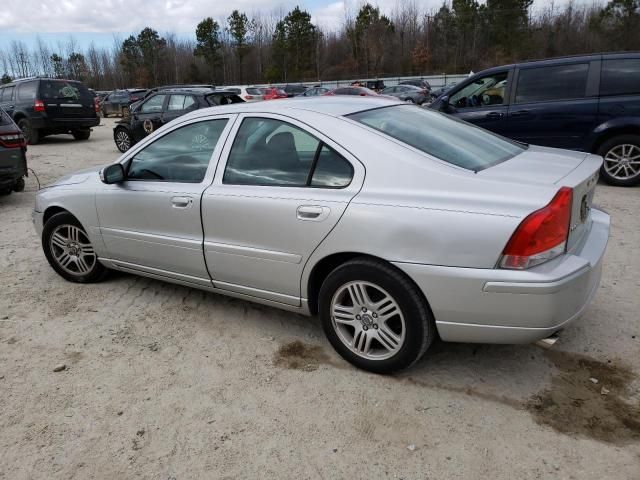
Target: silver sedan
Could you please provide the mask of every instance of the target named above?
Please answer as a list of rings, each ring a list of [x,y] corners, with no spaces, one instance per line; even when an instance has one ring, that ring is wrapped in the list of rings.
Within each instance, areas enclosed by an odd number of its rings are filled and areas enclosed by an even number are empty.
[[[326,335],[339,354],[358,367],[383,374],[408,367],[423,355],[435,338],[455,342],[526,343],[547,339],[581,315],[597,290],[609,231],[609,215],[591,206],[602,158],[593,155],[519,144],[433,111],[379,98],[327,97],[236,105],[196,111],[166,125],[107,167],[70,174],[37,194],[33,219],[49,263],[65,279],[76,282],[97,282],[112,268],[320,317]]]

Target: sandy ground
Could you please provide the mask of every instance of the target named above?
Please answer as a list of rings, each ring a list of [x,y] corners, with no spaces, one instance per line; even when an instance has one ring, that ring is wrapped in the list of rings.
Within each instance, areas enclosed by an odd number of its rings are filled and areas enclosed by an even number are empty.
[[[381,377],[353,369],[332,351],[317,320],[207,293],[124,274],[115,274],[99,285],[66,284],[47,264],[29,219],[37,183],[30,176],[26,192],[0,199],[0,479],[248,478],[561,479],[640,479],[640,188],[622,189],[600,185],[596,202],[612,214],[613,225],[601,288],[582,320],[569,327],[551,354],[531,346],[504,346],[437,344],[416,367],[396,377]],[[59,136],[29,148],[29,163],[46,183],[69,171],[114,160],[118,156],[111,137],[113,120],[106,120],[86,143]],[[64,372],[52,372],[57,364],[67,364]]]

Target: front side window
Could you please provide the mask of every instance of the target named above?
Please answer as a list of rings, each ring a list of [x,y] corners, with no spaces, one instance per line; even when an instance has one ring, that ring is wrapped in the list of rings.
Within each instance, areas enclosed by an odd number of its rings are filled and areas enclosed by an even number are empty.
[[[162,112],[163,107],[166,95],[155,95],[147,100],[140,108],[140,113],[157,113]]]
[[[200,183],[204,178],[215,147],[227,123],[227,118],[217,120],[208,120],[188,125],[175,130],[158,139],[139,152],[129,161],[127,177],[128,180],[144,180],[189,183]]]
[[[478,171],[508,160],[526,149],[521,145],[498,136],[488,131],[438,112],[410,106],[399,105],[364,111],[349,115],[348,117],[394,138],[443,161],[474,171]]]
[[[247,118],[243,122],[237,134],[228,159],[222,183],[228,184],[302,187],[306,186],[323,187],[343,187],[350,183],[353,171],[350,164],[318,139],[296,126],[278,120],[263,118]]]
[[[640,94],[640,59],[614,59],[612,60],[603,60],[602,67],[600,89],[601,96],[623,95]]]
[[[451,96],[449,103],[458,109],[483,107],[488,106],[501,105],[505,103],[505,96],[508,74],[508,72],[502,72],[480,78],[465,86],[460,90]]]
[[[585,98],[589,64],[574,64],[520,69],[518,76],[515,101],[517,104]]]

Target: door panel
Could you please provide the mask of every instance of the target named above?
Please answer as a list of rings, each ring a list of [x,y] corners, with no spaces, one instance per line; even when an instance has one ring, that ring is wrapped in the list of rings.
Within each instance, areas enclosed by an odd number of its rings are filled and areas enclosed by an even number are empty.
[[[119,184],[106,186],[98,191],[96,198],[97,207],[103,239],[111,259],[144,267],[160,269],[180,277],[189,276],[191,282],[208,285],[211,281],[204,262],[202,246],[203,238],[200,209],[202,192],[212,181],[217,161],[233,122],[234,116],[223,116],[205,120],[199,120],[174,129],[140,149],[135,149],[124,162],[129,176],[135,177]],[[189,142],[189,136],[198,137],[198,146],[202,146],[202,136],[208,138],[210,143],[206,150],[194,151],[194,144]]]
[[[262,145],[263,139],[274,139],[274,143],[285,144],[287,135],[294,130],[280,128],[265,135],[238,133],[243,121],[252,119],[247,115],[238,120],[232,134],[236,142],[243,141],[250,147],[240,155],[230,156],[233,142],[228,141],[213,184],[204,193],[202,201],[205,258],[215,287],[294,305],[300,305],[300,283],[303,267],[312,253],[338,222],[350,201],[360,188],[364,177],[364,169],[358,161],[329,139],[288,118],[282,120],[312,135],[318,144],[329,145],[318,150],[335,160],[351,165],[348,177],[352,181],[344,188],[315,188],[307,186],[264,185],[251,174],[245,174],[234,167],[237,158],[242,162],[249,161],[246,168],[252,173],[258,172],[249,163],[274,158],[262,153],[270,144]],[[296,136],[297,159],[287,158],[292,175],[283,174],[283,165],[264,170],[272,177],[263,177],[274,181],[289,182],[306,181],[312,185],[293,163],[297,161],[306,164],[305,146],[311,143]],[[318,178],[335,178],[320,172],[321,168],[317,166]],[[265,115],[261,118],[280,119],[277,115]],[[233,173],[225,175],[228,162]],[[283,152],[277,159],[282,160],[289,155]],[[236,184],[245,181],[257,183],[249,185]],[[257,152],[258,160],[251,155],[252,150]],[[316,156],[318,166],[323,153]]]

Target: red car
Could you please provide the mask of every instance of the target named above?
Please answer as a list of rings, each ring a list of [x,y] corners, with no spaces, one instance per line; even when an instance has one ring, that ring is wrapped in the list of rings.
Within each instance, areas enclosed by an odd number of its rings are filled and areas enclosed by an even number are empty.
[[[263,100],[272,100],[276,99],[287,98],[288,96],[282,89],[270,87],[266,87],[268,88],[263,88],[259,89],[263,92]]]

